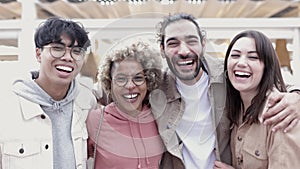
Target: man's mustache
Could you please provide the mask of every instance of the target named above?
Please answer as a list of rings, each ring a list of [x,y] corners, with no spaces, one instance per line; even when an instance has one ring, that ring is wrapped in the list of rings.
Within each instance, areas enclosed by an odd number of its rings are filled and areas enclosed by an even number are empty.
[[[198,57],[198,55],[194,54],[181,55],[179,54],[180,55],[175,55],[174,59],[176,60],[183,59],[197,59]]]

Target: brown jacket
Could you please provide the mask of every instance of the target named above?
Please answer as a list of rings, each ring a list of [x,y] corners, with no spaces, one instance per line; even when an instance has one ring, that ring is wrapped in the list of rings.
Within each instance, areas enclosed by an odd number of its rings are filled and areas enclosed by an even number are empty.
[[[182,153],[182,144],[175,130],[181,119],[185,108],[185,104],[182,100],[180,95],[176,87],[175,79],[170,72],[165,72],[163,79],[163,83],[160,89],[152,92],[150,98],[151,107],[157,121],[159,132],[162,138],[166,148],[166,150],[161,161],[161,168],[166,169],[181,169],[185,168],[184,165]],[[210,113],[212,113],[213,122],[216,129],[215,134],[217,139],[215,153],[217,159],[228,164],[231,164],[231,156],[229,140],[230,138],[230,123],[226,113],[224,113],[226,89],[223,71],[223,61],[219,59],[209,56],[205,56],[202,60],[209,77],[209,93],[208,93],[212,109]]]
[[[288,133],[283,133],[281,130],[276,132],[271,132],[271,126],[267,126],[260,123],[255,123],[251,125],[246,123],[241,123],[241,119],[239,127],[234,126],[231,137],[231,141],[233,162],[233,166],[237,169],[292,169],[299,168],[300,164],[300,123]]]

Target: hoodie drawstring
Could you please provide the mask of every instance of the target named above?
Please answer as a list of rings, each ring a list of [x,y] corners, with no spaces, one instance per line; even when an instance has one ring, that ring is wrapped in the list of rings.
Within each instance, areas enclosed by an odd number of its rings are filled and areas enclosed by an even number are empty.
[[[133,136],[132,125],[130,121],[127,122],[129,122],[129,126],[131,134],[131,138],[133,142],[134,147],[138,157],[138,164],[137,168],[140,169],[141,167],[141,162],[139,153],[137,149],[135,140]]]
[[[140,123],[139,118],[138,120],[138,124],[139,128],[138,128],[141,138],[141,142],[142,140],[143,147],[145,151],[145,156],[147,165],[151,164],[150,163],[148,156],[147,148],[146,148],[143,136]]]

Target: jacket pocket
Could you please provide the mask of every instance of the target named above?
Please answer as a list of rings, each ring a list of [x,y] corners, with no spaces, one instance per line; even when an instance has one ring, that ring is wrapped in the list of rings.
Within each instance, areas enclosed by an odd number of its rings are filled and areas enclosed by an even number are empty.
[[[86,169],[87,161],[87,140],[88,136],[87,132],[83,132],[85,131],[81,132],[74,133],[73,138],[74,149],[75,153],[76,165],[76,169]]]
[[[2,165],[3,169],[33,169],[41,167],[39,163],[38,163],[40,156],[41,151],[39,142],[4,142],[2,146],[2,161]]]
[[[244,167],[247,168],[251,168],[255,169],[260,168],[267,168],[268,164],[268,156],[266,151],[266,147],[264,144],[260,144],[252,140],[251,143],[249,143],[245,142],[245,145],[243,149],[244,153],[243,154],[243,159]]]

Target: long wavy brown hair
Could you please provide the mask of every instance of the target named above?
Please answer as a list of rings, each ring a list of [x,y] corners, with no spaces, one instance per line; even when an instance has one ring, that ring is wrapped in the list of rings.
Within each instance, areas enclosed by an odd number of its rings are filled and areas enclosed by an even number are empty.
[[[259,114],[263,110],[267,92],[275,87],[280,91],[286,91],[283,79],[281,73],[279,61],[276,53],[269,38],[262,33],[258,31],[253,30],[249,30],[240,33],[233,38],[228,48],[226,53],[224,67],[224,72],[226,76],[227,70],[227,61],[233,46],[240,38],[246,37],[253,38],[255,42],[256,50],[258,54],[260,61],[264,63],[265,67],[263,71],[263,75],[261,80],[257,88],[258,91],[256,97],[252,98],[251,105],[247,109],[243,117],[243,121],[251,123],[257,123]],[[226,87],[227,91],[226,107],[226,111],[228,111],[229,118],[234,124],[238,124],[239,119],[242,114],[243,116],[244,105],[240,96],[240,94],[232,85],[229,79],[226,78],[227,85]]]

